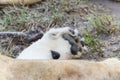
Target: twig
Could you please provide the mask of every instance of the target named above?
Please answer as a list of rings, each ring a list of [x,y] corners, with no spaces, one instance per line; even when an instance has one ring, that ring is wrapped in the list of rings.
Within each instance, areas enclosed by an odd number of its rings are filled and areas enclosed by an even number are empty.
[[[13,40],[13,41],[17,42],[28,43],[35,41],[39,39],[43,36],[43,33],[42,32],[36,33],[33,35],[31,35],[31,34],[27,32],[28,33],[24,32],[0,32],[0,39],[12,38]]]
[[[28,35],[22,32],[0,32],[0,39],[7,38],[7,37],[12,38],[23,37],[27,37]]]

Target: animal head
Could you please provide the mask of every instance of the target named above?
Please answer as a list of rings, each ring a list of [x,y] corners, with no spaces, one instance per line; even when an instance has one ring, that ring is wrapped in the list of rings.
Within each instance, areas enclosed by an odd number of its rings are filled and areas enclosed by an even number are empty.
[[[82,53],[82,49],[83,49],[80,42],[80,37],[79,37],[77,32],[74,30],[68,27],[63,27],[65,28],[53,28],[48,31],[44,34],[42,38],[37,41],[29,46],[29,47],[22,51],[22,53],[20,53],[20,55],[16,58],[19,59],[72,59],[72,56],[77,55],[79,54],[77,53]]]
[[[70,59],[72,55],[73,54],[77,54],[77,50],[76,51],[74,50],[76,48],[77,48],[77,44],[76,44],[74,39],[72,38],[75,38],[76,34],[75,36],[75,32],[72,28],[68,27],[63,27],[65,28],[53,28],[46,32],[42,38],[43,40],[47,40],[49,43],[49,45],[53,45],[54,46],[50,48],[52,49],[50,50],[52,58],[55,59],[68,59],[69,58]],[[74,49],[73,48],[71,48],[73,45],[74,47]]]
[[[66,27],[62,28],[53,28],[51,29],[47,32],[45,34],[43,38],[47,38],[46,37],[56,42],[51,44],[56,45],[56,48],[58,49],[52,48],[51,51],[51,55],[53,59],[66,59],[70,58],[69,59],[73,58],[80,57],[82,53],[86,53],[87,52],[87,48],[85,46],[84,41],[81,37],[81,36],[78,31],[78,30],[75,29],[74,31],[73,29],[69,27]],[[65,48],[66,47],[67,49],[67,51],[62,48]]]

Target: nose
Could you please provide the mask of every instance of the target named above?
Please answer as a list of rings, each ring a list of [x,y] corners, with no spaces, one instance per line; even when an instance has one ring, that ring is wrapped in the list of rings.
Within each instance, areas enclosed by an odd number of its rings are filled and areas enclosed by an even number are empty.
[[[53,59],[59,59],[60,55],[58,52],[51,50],[51,54]]]

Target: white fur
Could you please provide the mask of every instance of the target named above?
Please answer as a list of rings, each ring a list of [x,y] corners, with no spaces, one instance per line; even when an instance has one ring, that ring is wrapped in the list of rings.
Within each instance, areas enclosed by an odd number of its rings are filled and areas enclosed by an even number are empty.
[[[70,33],[69,29],[71,28],[67,27],[64,27],[66,28],[59,28],[55,29],[53,28],[51,29],[47,32],[46,32],[42,38],[35,42],[27,48],[21,52],[17,58],[18,59],[52,59],[51,52],[50,52],[51,50],[58,51],[60,54],[61,52],[60,57],[59,59],[67,59],[71,58],[71,57],[70,53],[71,55],[70,49],[71,45],[67,42],[69,41],[63,39],[61,35],[65,33]]]

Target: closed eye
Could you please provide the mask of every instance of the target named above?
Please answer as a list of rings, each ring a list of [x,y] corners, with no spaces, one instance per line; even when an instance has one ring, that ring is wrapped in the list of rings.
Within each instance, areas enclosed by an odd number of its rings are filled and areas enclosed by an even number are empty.
[[[56,34],[54,33],[50,34],[53,36],[56,36]]]

